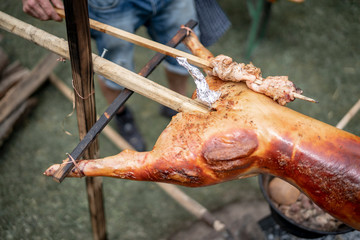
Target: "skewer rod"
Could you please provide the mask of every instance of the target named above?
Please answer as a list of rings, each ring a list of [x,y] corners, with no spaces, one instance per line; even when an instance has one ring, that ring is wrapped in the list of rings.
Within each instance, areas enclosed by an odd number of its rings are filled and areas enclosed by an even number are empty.
[[[189,63],[202,68],[210,67],[210,62],[193,55],[176,49],[165,45],[131,33],[125,31],[111,26],[97,21],[95,20],[89,19],[90,25],[91,28],[98,31],[103,32],[110,35],[132,43],[155,51],[172,57],[183,57],[187,58]],[[59,9],[56,9],[57,13],[63,18],[65,18],[65,14],[63,10]]]

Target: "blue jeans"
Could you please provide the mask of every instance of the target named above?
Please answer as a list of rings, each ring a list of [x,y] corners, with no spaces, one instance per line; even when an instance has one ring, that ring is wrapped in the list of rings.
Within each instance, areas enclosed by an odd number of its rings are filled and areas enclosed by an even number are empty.
[[[90,18],[126,31],[133,33],[141,26],[145,26],[150,37],[155,41],[165,44],[175,35],[181,25],[185,24],[188,20],[192,19],[197,20],[197,16],[194,6],[193,0],[89,0],[89,14]],[[97,47],[100,54],[105,47],[108,51],[105,56],[105,58],[118,64],[134,72],[133,53],[133,44],[98,31],[91,30],[91,35],[96,41]],[[174,58],[167,57],[164,63],[167,70],[183,75],[187,74],[187,70],[180,66]],[[122,89],[122,87],[108,80],[104,81],[108,87],[115,89]],[[189,52],[183,44],[180,44],[177,49]],[[196,34],[199,34],[197,29],[195,29]]]

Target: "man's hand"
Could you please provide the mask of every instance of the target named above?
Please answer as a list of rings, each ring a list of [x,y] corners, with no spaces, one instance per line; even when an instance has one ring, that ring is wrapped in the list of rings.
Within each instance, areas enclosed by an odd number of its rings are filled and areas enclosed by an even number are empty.
[[[50,20],[61,21],[62,19],[56,12],[54,8],[54,7],[62,9],[65,9],[61,0],[22,0],[23,4],[23,11],[28,14],[32,16],[41,20]]]

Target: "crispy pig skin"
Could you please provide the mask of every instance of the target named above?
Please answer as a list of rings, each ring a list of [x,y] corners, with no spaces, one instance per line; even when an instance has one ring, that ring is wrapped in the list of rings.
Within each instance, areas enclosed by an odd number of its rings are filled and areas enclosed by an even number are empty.
[[[213,76],[208,76],[207,80],[211,89],[222,92],[220,99],[214,103],[210,112],[206,114],[194,112],[190,113],[183,112],[176,115],[159,137],[153,149],[148,152],[140,152],[125,150],[117,155],[95,160],[83,160],[78,163],[79,169],[75,167],[68,176],[73,177],[81,177],[80,169],[85,176],[104,176],[135,180],[164,182],[193,187],[201,187],[246,177],[261,173],[268,173],[286,180],[298,188],[308,196],[320,207],[336,218],[360,231],[360,138],[354,135],[279,105],[267,97],[249,90],[244,83],[224,82]],[[203,57],[208,57],[209,52],[203,51],[196,39],[188,38],[187,43],[192,51]],[[52,165],[44,174],[51,176],[60,165]]]

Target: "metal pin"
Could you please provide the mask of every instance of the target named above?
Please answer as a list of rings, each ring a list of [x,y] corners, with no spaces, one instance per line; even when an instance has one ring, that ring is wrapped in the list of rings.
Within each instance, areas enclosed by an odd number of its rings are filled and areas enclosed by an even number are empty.
[[[107,52],[108,50],[105,48],[104,48],[102,53],[101,56],[103,58]]]

